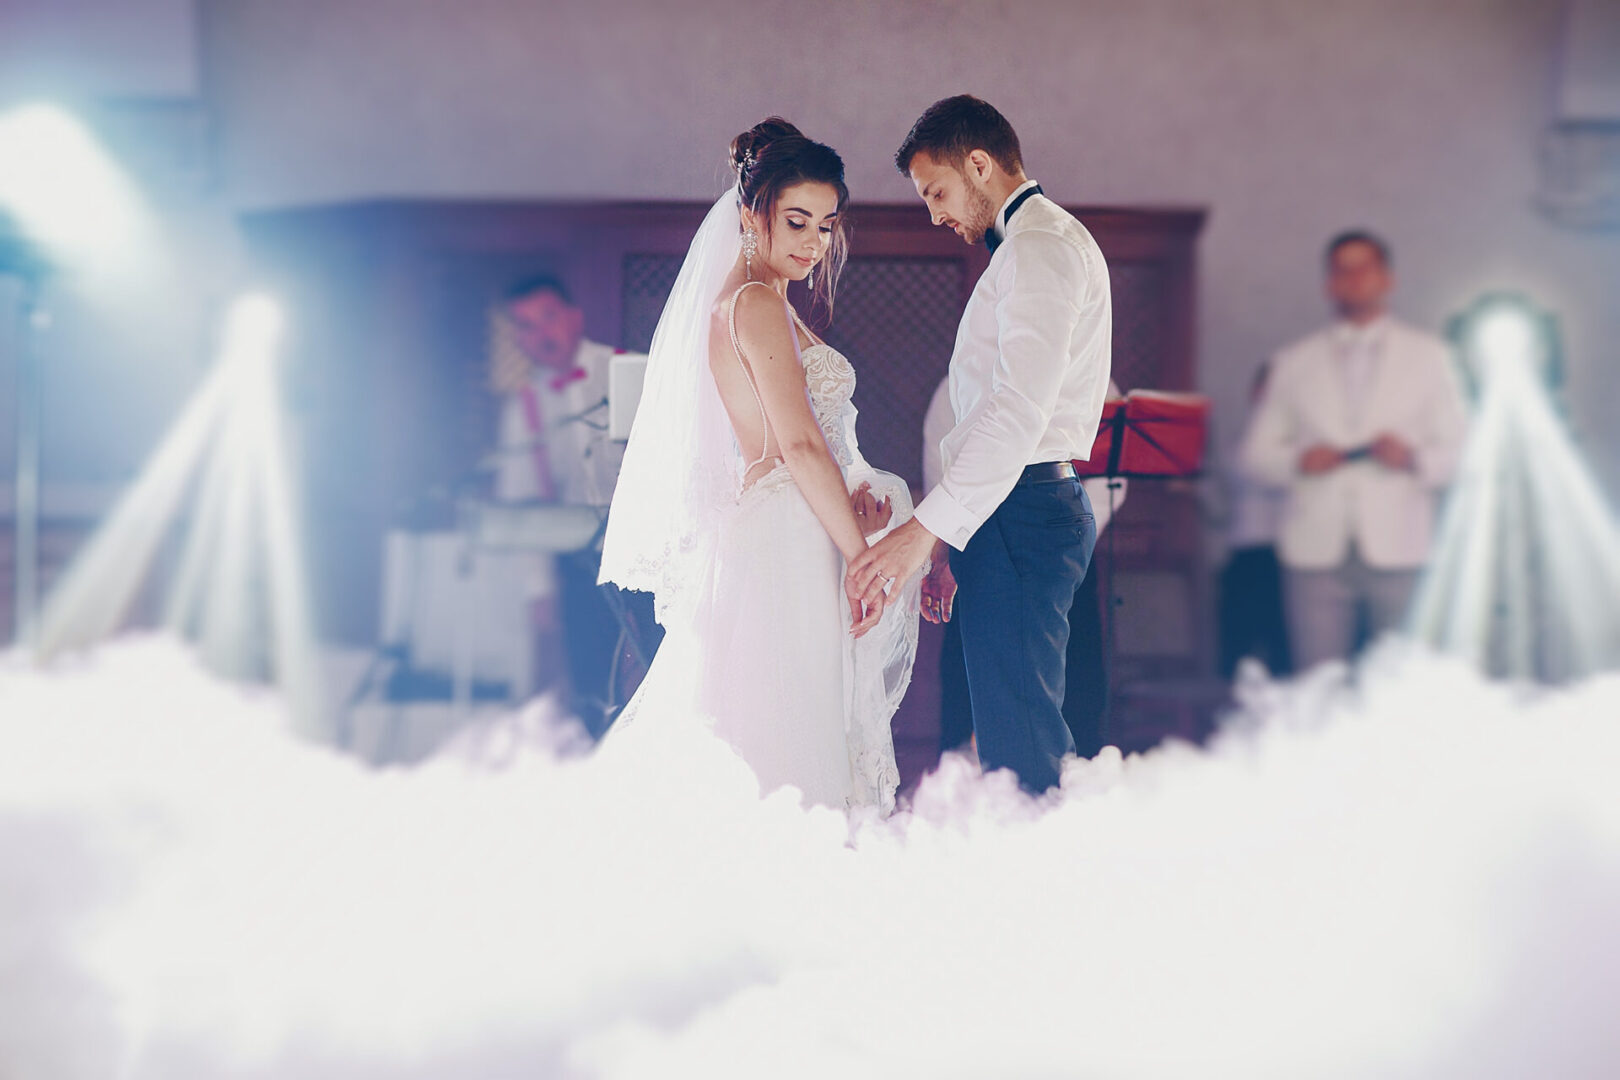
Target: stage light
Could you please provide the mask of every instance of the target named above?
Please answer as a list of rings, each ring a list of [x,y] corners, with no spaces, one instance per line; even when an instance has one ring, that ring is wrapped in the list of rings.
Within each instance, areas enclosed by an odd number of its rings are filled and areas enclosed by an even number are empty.
[[[1456,478],[1442,514],[1437,542],[1413,609],[1412,631],[1435,647],[1465,657],[1486,672],[1511,678],[1562,681],[1620,667],[1620,529],[1554,401],[1562,370],[1556,319],[1522,294],[1494,294],[1482,298],[1450,323],[1460,367],[1475,389],[1476,412]]]
[[[225,336],[227,353],[238,355],[246,353],[267,354],[272,351],[284,325],[284,316],[277,302],[265,294],[252,293],[239,298],[232,306],[227,316]]]
[[[1529,364],[1533,362],[1537,344],[1535,328],[1522,312],[1508,307],[1492,312],[1480,321],[1476,331],[1478,339],[1475,348],[1479,356],[1490,369],[1508,363]]]
[[[116,631],[153,566],[158,549],[178,520],[188,525],[167,598],[165,620],[171,630],[194,639],[205,662],[218,673],[242,681],[273,681],[279,686],[295,719],[311,734],[326,735],[327,725],[309,609],[302,545],[283,425],[276,360],[285,320],[280,306],[269,296],[251,293],[238,299],[226,314],[218,362],[175,426],[49,598],[42,622],[40,656],[47,658],[66,650],[88,646]]]
[[[43,386],[39,334],[49,323],[45,284],[52,275],[65,272],[76,278],[112,279],[126,295],[137,281],[130,272],[155,246],[143,234],[147,223],[133,185],[83,125],[62,109],[46,104],[29,104],[0,113],[0,274],[18,277],[23,282],[17,369],[17,412],[13,518],[14,526],[14,643],[27,648],[35,643],[38,579],[39,450]]]
[[[31,104],[0,114],[0,201],[28,237],[58,261],[101,268],[123,261],[134,253],[140,218],[139,201],[123,172],[81,123],[62,109],[47,104]]]
[[[1501,292],[1484,295],[1451,320],[1448,333],[1455,346],[1461,370],[1478,397],[1491,379],[1503,374],[1527,377],[1556,392],[1562,381],[1560,336],[1556,319],[1523,294]]]

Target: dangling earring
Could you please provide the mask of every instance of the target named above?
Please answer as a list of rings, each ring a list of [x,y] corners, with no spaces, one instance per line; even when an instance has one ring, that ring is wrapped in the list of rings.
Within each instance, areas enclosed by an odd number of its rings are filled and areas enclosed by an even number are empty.
[[[806,282],[807,289],[814,289],[814,269],[813,265],[809,272],[807,273]]]
[[[751,281],[752,277],[751,265],[753,257],[758,253],[758,236],[754,229],[750,228],[746,232],[743,239],[743,252],[745,259],[745,274]]]

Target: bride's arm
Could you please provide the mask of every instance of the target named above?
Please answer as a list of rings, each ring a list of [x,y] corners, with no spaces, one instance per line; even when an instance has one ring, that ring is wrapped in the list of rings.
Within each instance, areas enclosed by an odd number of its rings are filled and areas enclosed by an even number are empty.
[[[738,337],[753,373],[768,422],[795,483],[846,561],[852,561],[868,547],[839,467],[834,460],[808,400],[804,372],[784,300],[771,290],[746,288],[738,298],[736,316]]]

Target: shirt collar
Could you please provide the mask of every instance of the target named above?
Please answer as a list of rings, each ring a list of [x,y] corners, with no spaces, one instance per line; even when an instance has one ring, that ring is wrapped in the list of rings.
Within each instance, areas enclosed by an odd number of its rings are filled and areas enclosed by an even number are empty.
[[[994,234],[994,243],[999,243],[1005,236],[1008,219],[1027,199],[1030,195],[1042,193],[1039,184],[1034,180],[1026,180],[1009,194],[999,210],[989,232]]]
[[[1389,322],[1389,314],[1383,313],[1367,324],[1358,325],[1344,319],[1338,320],[1333,329],[1335,340],[1342,345],[1374,344],[1380,342],[1386,333]]]

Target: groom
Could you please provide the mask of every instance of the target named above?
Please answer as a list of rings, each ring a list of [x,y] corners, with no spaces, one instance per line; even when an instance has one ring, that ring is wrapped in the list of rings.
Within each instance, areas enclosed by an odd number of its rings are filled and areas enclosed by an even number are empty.
[[[1111,302],[1107,264],[1089,232],[1024,175],[1018,138],[1007,120],[987,102],[964,94],[936,102],[918,119],[896,154],[896,166],[912,181],[935,223],[949,226],[969,244],[986,243],[992,256],[965,309],[948,373],[955,426],[941,442],[944,473],[907,522],[851,563],[844,584],[850,598],[874,604],[891,581],[904,580],[933,560],[922,586],[923,615],[935,623],[959,617],[978,749],[984,769],[1011,768],[1025,790],[1038,794],[1058,785],[1061,759],[1075,748],[1062,714],[1069,607],[1086,571],[1096,539],[1092,508],[1070,462],[1089,457],[1110,377]]]

